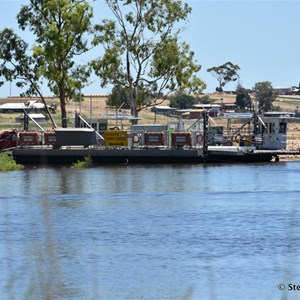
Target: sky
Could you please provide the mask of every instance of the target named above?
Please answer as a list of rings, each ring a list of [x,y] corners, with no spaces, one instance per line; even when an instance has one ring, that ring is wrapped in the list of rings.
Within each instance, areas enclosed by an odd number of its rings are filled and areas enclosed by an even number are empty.
[[[195,53],[195,58],[202,67],[198,75],[207,85],[205,93],[212,93],[218,85],[217,81],[207,70],[208,68],[221,65],[229,61],[239,66],[240,84],[246,88],[253,88],[256,82],[270,81],[274,87],[283,87],[298,86],[300,81],[300,20],[299,16],[300,8],[300,0],[266,0],[262,1],[258,0],[185,0],[192,8],[186,28],[180,37],[182,41],[187,42]],[[15,30],[26,42],[32,41],[31,33],[20,31],[16,20],[16,16],[22,5],[28,4],[28,0],[0,0],[0,30],[7,27]],[[111,15],[104,0],[98,0],[94,2],[90,1],[94,8],[94,23],[100,23],[102,18],[107,18]],[[106,94],[110,92],[110,88],[101,88],[99,79],[95,77],[91,79],[90,85],[82,91],[86,94]],[[0,97],[13,96],[19,95],[21,91],[13,84],[5,83],[0,89]],[[226,85],[224,90],[236,90],[237,81]],[[51,95],[47,88],[43,86],[43,92],[46,97]],[[86,55],[85,60],[94,59],[95,53]]]

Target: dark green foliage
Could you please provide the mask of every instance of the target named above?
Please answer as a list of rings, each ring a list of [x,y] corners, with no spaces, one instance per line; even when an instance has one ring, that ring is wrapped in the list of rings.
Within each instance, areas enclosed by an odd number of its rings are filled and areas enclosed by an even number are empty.
[[[170,98],[170,107],[172,107],[180,109],[188,109],[192,107],[196,102],[195,98],[192,96],[183,93],[179,93],[171,97]]]
[[[106,102],[108,106],[113,107],[117,109],[118,108],[122,105],[123,106],[121,107],[126,109],[131,108],[130,93],[129,87],[115,86],[113,89]],[[139,107],[143,106],[146,106],[151,103],[152,100],[155,95],[151,95],[147,90],[142,90],[142,86],[141,85],[141,89],[138,90],[137,101],[137,105],[138,103]],[[136,92],[134,89],[134,93]]]
[[[261,112],[272,111],[273,107],[273,103],[276,99],[277,94],[276,93],[272,86],[271,82],[267,81],[263,82],[260,82],[256,83],[253,89],[258,107],[257,108],[259,112]]]
[[[200,97],[196,97],[196,101],[199,103],[204,104],[212,104],[215,100],[210,98],[209,95],[204,95]]]
[[[111,94],[109,95],[107,100],[106,103],[108,106],[113,107],[117,109],[119,107],[123,104],[122,108],[129,108],[130,106],[129,96],[128,89],[127,89],[124,87],[119,86],[115,86],[112,90]]]
[[[239,84],[236,90],[236,104],[238,107],[238,108],[242,110],[247,109],[251,109],[252,105],[251,96],[250,97],[251,90],[244,88],[241,86]]]

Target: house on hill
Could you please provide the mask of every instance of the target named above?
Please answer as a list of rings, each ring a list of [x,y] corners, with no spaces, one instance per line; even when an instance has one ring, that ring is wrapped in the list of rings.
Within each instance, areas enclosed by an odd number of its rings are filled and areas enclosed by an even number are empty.
[[[151,112],[153,112],[160,115],[164,115],[169,116],[173,114],[176,109],[177,108],[173,108],[169,106],[154,106],[151,108]]]
[[[29,111],[38,112],[45,109],[45,105],[43,103],[36,101],[29,101],[25,103],[17,103],[19,102],[13,103],[5,103],[1,105],[0,106],[0,113],[23,113],[25,109],[28,113]],[[49,109],[53,107],[52,106],[48,106]]]

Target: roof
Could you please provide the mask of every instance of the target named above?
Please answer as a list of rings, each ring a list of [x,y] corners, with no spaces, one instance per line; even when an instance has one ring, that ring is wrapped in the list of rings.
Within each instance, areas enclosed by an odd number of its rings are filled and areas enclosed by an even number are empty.
[[[220,108],[221,106],[222,105],[214,104],[194,104],[193,107],[200,108],[212,108],[216,107]]]
[[[5,103],[1,105],[0,104],[0,109],[14,110],[19,109],[25,109],[32,108],[41,109],[45,107],[46,106],[42,103],[35,101],[29,101],[26,103]]]
[[[273,112],[264,112],[264,116],[266,117],[271,116],[277,116],[288,117],[293,116],[293,113],[291,112],[283,112],[275,111]]]
[[[173,108],[169,106],[163,106],[158,105],[151,107],[157,109],[162,110],[176,110],[176,108]]]
[[[135,124],[131,126],[132,128],[143,127],[157,127],[166,126],[166,124]]]
[[[46,119],[47,117],[45,115],[41,114],[28,114],[29,117],[33,119],[39,119],[37,118],[42,119]],[[24,119],[24,113],[23,115],[21,115],[17,118],[20,119]]]
[[[207,110],[203,109],[197,109],[193,108],[195,109],[185,109],[177,110],[177,112],[182,113],[198,112],[204,112]]]
[[[119,113],[117,114],[105,114],[104,117],[105,119],[110,120],[140,120],[140,118],[130,115],[126,114]]]
[[[224,113],[222,116],[222,118],[227,119],[249,119],[253,117],[253,113]]]
[[[29,118],[33,120],[39,120],[40,122],[47,121],[48,118],[45,115],[41,114],[28,114]],[[24,114],[21,115],[15,119],[17,123],[18,122],[22,122],[24,119]]]
[[[55,130],[54,128],[55,132],[93,132],[96,130],[89,128],[55,128]]]
[[[21,109],[26,108],[25,104],[23,103],[5,103],[1,105],[0,104],[0,109]]]

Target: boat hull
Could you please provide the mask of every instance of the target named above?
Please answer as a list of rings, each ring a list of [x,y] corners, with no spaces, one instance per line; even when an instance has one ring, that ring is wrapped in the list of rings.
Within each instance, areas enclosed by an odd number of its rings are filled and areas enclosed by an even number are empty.
[[[180,149],[167,149],[163,150],[157,149],[84,149],[47,149],[17,148],[13,150],[13,156],[18,163],[41,164],[54,164],[63,163],[68,164],[73,163],[79,160],[84,160],[85,157],[91,157],[93,163],[102,164],[111,164],[148,163],[157,163],[161,164],[166,163],[203,163],[203,158],[202,151],[198,149],[190,149],[186,150]]]
[[[275,153],[264,151],[238,152],[220,150],[208,151],[204,157],[202,149],[190,148],[191,149],[171,148],[149,148],[133,149],[125,148],[107,149],[103,148],[95,149],[75,147],[55,148],[34,147],[26,148],[17,147],[13,151],[13,156],[18,163],[25,164],[40,164],[44,165],[53,164],[71,164],[75,162],[84,160],[85,157],[91,157],[93,163],[100,164],[159,164],[182,163],[195,163],[213,162],[230,163],[234,162],[238,163],[255,162],[270,162]]]
[[[269,162],[271,161],[273,157],[272,153],[246,153],[242,155],[229,155],[225,153],[209,153],[206,159],[207,162],[226,163],[245,163],[249,162],[250,163]]]

